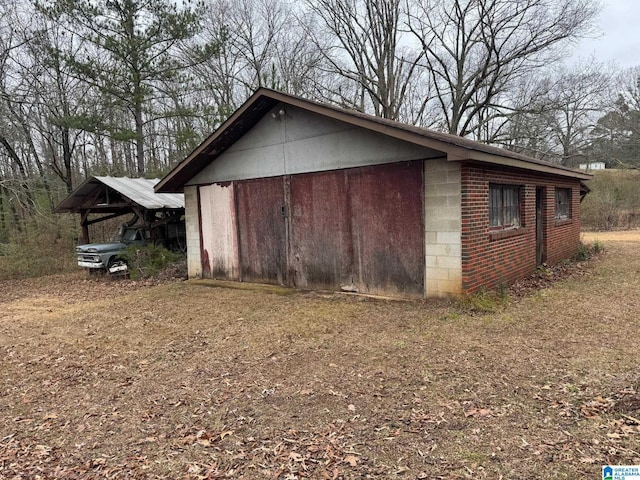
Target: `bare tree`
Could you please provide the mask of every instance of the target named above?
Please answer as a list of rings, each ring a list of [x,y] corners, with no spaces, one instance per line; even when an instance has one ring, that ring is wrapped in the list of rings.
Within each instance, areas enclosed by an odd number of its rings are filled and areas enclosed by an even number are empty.
[[[210,42],[218,42],[220,46],[218,52],[201,65],[196,66],[197,76],[201,78],[208,93],[212,94],[222,120],[246,99],[255,89],[264,86],[276,89],[279,75],[276,69],[276,48],[285,30],[292,28],[291,11],[279,0],[219,0],[210,4],[204,22],[206,39]]]
[[[464,136],[471,134],[484,141],[488,133],[482,127],[511,112],[507,94],[517,80],[556,60],[562,46],[581,35],[588,33],[599,8],[596,0],[520,0],[423,0],[409,15],[407,26],[423,49],[425,66],[435,89],[438,108],[445,128],[448,132]]]
[[[636,168],[640,166],[640,66],[622,71],[615,79],[612,90],[616,98],[612,100],[597,123],[592,132],[592,155],[601,160],[605,161],[611,166],[626,168]]]
[[[593,140],[592,132],[610,99],[611,69],[592,60],[588,63],[576,65],[572,67],[560,66],[541,75],[534,75],[522,80],[514,94],[514,113],[504,117],[498,130],[494,131],[493,140],[521,153],[570,166],[575,166],[588,151]]]
[[[495,119],[490,123],[484,123],[482,128],[489,141],[499,144],[510,150],[528,155],[535,158],[550,160],[554,159],[554,148],[549,133],[549,123],[546,117],[550,112],[551,108],[548,102],[548,95],[554,84],[545,74],[522,77],[510,90],[510,104],[509,113]]]
[[[21,96],[25,99],[30,99],[34,109],[30,122],[37,136],[34,156],[42,156],[43,162],[65,184],[67,194],[73,190],[74,179],[77,175],[73,163],[76,150],[83,137],[84,130],[90,129],[98,122],[99,112],[90,86],[76,76],[66,58],[73,58],[76,51],[82,48],[82,42],[77,36],[64,30],[54,22],[47,21],[44,17],[36,15],[33,20],[33,26],[26,33],[31,38],[23,50],[20,75],[22,79]]]
[[[545,117],[548,121],[551,137],[555,142],[561,163],[570,166],[576,166],[578,155],[584,154],[591,141],[590,134],[596,125],[598,117],[605,108],[607,103],[611,84],[611,78],[607,72],[612,70],[599,63],[592,63],[585,65],[579,65],[570,70],[564,67],[556,71],[553,77],[553,88],[549,91],[548,100],[551,110]]]
[[[322,55],[304,33],[290,5],[282,0],[242,0],[237,2],[218,0],[209,4],[207,13],[204,19],[204,39],[210,43],[217,42],[220,49],[205,62],[194,67],[195,77],[199,82],[204,95],[200,99],[203,110],[208,112],[210,117],[209,128],[214,128],[230,114],[258,87],[267,87],[299,95],[316,96],[314,90],[320,77],[318,68]]]
[[[16,221],[16,227],[20,229],[20,219],[31,213],[34,203],[34,196],[30,183],[32,173],[28,143],[24,141],[24,127],[28,127],[28,123],[21,118],[16,122],[16,111],[19,106],[15,104],[11,94],[14,86],[20,82],[20,78],[16,71],[15,64],[15,58],[24,44],[19,34],[19,16],[15,6],[3,1],[0,5],[0,158],[0,194],[3,198],[3,202],[8,204]],[[9,201],[4,201],[5,196]]]
[[[241,99],[237,98],[236,78],[240,75],[243,69],[242,62],[230,40],[230,30],[231,4],[225,0],[218,0],[209,4],[203,19],[203,35],[209,42],[218,42],[219,48],[216,54],[211,56],[201,63],[194,66],[195,77],[199,80],[199,88],[202,93],[199,97],[202,110],[210,120],[206,123],[206,127],[213,129],[240,105]]]
[[[352,88],[346,95],[342,90],[331,92],[343,103],[353,103],[354,107],[364,110],[371,110],[377,116],[399,120],[404,106],[420,81],[418,63],[424,55],[424,51],[416,50],[402,40],[401,27],[405,13],[401,0],[307,0],[307,6],[314,15],[314,22],[308,26],[309,33],[323,53],[330,72],[338,75],[349,81]],[[412,116],[417,119],[425,108],[427,95],[421,95],[423,102],[419,105],[413,104]]]
[[[232,3],[228,20],[228,26],[230,34],[229,40],[245,67],[245,74],[237,79],[244,85],[247,94],[258,87],[268,87],[275,88],[277,84],[277,75],[274,71],[276,45],[285,29],[291,28],[289,20],[291,20],[290,12],[284,4],[278,0],[240,0]]]

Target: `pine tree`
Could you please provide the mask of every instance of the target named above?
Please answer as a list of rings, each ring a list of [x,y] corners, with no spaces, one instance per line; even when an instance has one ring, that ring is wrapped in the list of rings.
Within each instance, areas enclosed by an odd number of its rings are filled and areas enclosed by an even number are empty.
[[[99,89],[105,108],[121,110],[131,119],[128,125],[114,124],[105,119],[94,128],[101,129],[118,140],[135,143],[137,175],[144,176],[146,167],[145,150],[146,125],[158,119],[154,107],[154,101],[163,96],[160,86],[164,83],[180,81],[186,65],[185,57],[180,54],[180,46],[196,35],[200,29],[198,10],[185,5],[179,8],[167,0],[52,0],[37,4],[40,11],[67,24],[69,29],[78,33],[85,41],[86,47],[69,60],[79,77]],[[196,55],[190,55],[190,63],[212,52],[208,47],[201,47]]]

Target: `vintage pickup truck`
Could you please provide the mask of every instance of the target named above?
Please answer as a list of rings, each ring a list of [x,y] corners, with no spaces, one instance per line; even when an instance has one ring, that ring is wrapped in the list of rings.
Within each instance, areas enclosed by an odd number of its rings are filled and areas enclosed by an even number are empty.
[[[110,273],[126,273],[128,268],[124,254],[128,247],[133,246],[143,247],[151,243],[161,245],[170,250],[180,252],[186,252],[186,237],[185,224],[183,220],[163,222],[155,222],[150,225],[137,222],[138,216],[120,226],[115,235],[112,242],[102,243],[83,244],[76,247],[78,266],[89,269],[90,272],[108,271]]]
[[[105,270],[112,274],[120,272],[126,272],[128,268],[122,256],[128,246],[133,245],[146,246],[150,241],[150,231],[144,227],[133,227],[123,225],[118,230],[112,242],[80,245],[76,247],[78,266],[90,269],[92,271]]]

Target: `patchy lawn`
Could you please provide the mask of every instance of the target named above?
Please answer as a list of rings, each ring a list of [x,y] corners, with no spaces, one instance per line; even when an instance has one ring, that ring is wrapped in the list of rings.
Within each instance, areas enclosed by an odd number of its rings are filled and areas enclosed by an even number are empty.
[[[273,478],[552,479],[599,478],[602,464],[640,464],[640,371],[638,367],[640,328],[640,243],[611,242],[605,254],[548,289],[533,291],[488,313],[473,312],[457,304],[384,301],[345,296],[304,293],[280,294],[262,291],[215,288],[184,282],[157,285],[89,280],[79,275],[0,283],[0,478]]]

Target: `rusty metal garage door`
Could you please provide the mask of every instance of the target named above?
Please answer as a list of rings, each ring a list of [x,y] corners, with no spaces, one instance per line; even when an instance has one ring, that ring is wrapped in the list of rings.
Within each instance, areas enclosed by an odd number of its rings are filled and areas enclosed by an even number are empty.
[[[420,297],[424,296],[423,162],[416,161],[349,170],[350,208],[351,212],[354,261],[354,270],[357,275],[355,282],[361,292],[377,294],[389,294],[398,293]]]
[[[286,239],[283,177],[275,177],[236,182],[237,216],[239,245],[241,281],[281,284],[287,283],[286,270]]]
[[[417,161],[402,163],[292,176],[290,182],[291,217],[289,263],[294,277],[292,282],[296,287],[337,289],[342,287],[373,294],[399,294],[423,297],[424,286],[423,162]]]
[[[286,284],[302,288],[329,289],[345,288],[365,293],[382,294],[398,294],[422,297],[424,290],[423,162],[417,161],[378,166],[242,181],[236,183],[237,213],[241,279],[245,281]]]
[[[292,176],[290,184],[291,192],[291,247],[290,262],[294,276],[293,283],[298,288],[335,289],[353,283],[353,256],[351,232],[350,207],[348,188],[348,170],[342,170]]]

